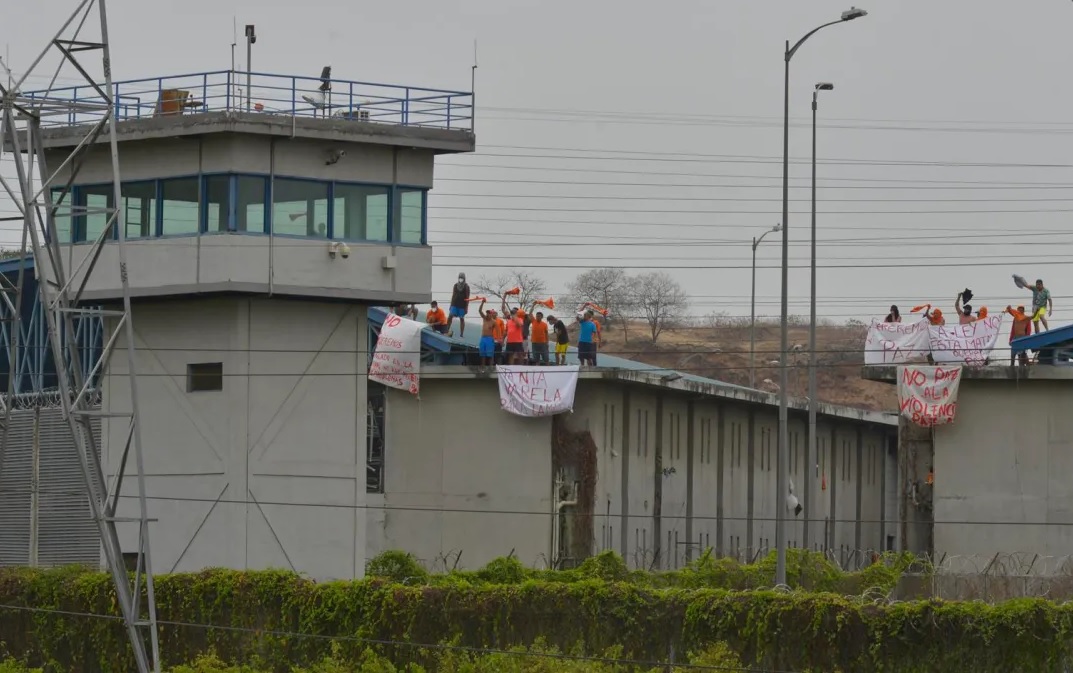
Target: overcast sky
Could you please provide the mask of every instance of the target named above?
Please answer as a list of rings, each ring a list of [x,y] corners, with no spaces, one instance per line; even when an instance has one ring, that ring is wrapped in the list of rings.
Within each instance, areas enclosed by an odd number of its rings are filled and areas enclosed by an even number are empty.
[[[336,79],[468,90],[475,39],[478,45],[477,153],[439,159],[428,227],[435,254],[434,292],[444,298],[459,269],[471,277],[531,266],[559,296],[579,269],[615,265],[639,271],[665,267],[692,293],[695,313],[749,314],[750,239],[781,220],[782,85],[784,43],[839,15],[849,4],[829,0],[517,1],[402,0],[388,3],[261,0],[109,1],[115,78],[129,79],[230,68],[233,17],[257,25],[254,70],[315,77],[329,63]],[[1019,298],[1010,274],[1044,278],[1054,294],[1057,323],[1072,315],[1073,274],[1067,262],[1073,244],[1072,123],[1060,122],[1073,103],[1067,73],[1073,58],[1073,3],[1060,0],[860,1],[870,16],[820,32],[794,57],[791,84],[791,214],[792,312],[808,313],[810,96],[816,81],[833,81],[835,91],[821,92],[819,144],[820,314],[836,319],[882,317],[888,306],[935,302],[946,311],[966,285],[994,311]],[[0,31],[13,71],[23,72],[75,3],[71,0],[36,0],[25,18],[8,17]],[[759,252],[758,313],[777,313],[779,236],[766,238]]]

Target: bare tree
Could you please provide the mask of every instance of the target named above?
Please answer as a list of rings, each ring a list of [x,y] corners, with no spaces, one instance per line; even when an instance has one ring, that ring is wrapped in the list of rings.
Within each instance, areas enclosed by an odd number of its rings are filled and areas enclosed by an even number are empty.
[[[685,313],[689,306],[689,298],[684,288],[668,274],[664,272],[651,272],[634,277],[631,285],[633,300],[641,317],[647,322],[653,343],[655,343],[664,329],[672,325]]]
[[[522,270],[516,270],[500,274],[492,278],[481,276],[472,284],[476,292],[485,295],[490,298],[494,297],[502,301],[507,297],[511,303],[518,303],[523,306],[530,306],[534,300],[547,298],[547,284],[542,278]],[[506,295],[505,292],[515,287],[520,288],[520,295]]]
[[[569,295],[568,302],[580,304],[591,302],[608,310],[609,316],[603,323],[621,324],[625,341],[628,342],[628,321],[635,307],[630,277],[622,268],[599,268],[581,273],[568,285]]]

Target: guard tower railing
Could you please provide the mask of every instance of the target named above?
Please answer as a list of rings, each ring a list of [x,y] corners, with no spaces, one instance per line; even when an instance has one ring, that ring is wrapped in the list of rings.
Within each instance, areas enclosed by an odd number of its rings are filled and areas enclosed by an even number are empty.
[[[369,123],[473,131],[473,94],[466,92],[387,84],[241,71],[215,71],[117,82],[113,84],[116,121],[228,112],[355,121]],[[42,127],[74,126],[94,123],[103,116],[106,102],[100,91],[88,84],[24,93],[35,102],[43,114]],[[61,101],[77,105],[56,106]],[[47,113],[62,107],[63,113]]]

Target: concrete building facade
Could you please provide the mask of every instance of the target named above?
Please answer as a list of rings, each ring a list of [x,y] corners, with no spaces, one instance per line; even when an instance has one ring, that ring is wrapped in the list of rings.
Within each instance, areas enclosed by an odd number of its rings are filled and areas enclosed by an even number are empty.
[[[939,559],[953,557],[964,559],[979,573],[991,562],[1021,555],[1026,559],[1025,567],[1001,569],[1012,574],[1060,572],[1053,562],[1038,559],[1063,559],[1073,554],[1073,485],[1067,476],[1073,463],[1073,416],[1068,412],[1073,399],[1073,369],[1066,365],[1035,364],[1028,367],[993,366],[963,369],[954,423],[932,428],[918,428],[903,421],[900,450],[903,485],[900,496],[907,548]],[[866,367],[865,377],[894,384],[898,373],[895,367]],[[1073,329],[1063,328],[1029,338],[1056,343],[1073,339]]]
[[[677,569],[705,550],[750,561],[773,550],[777,498],[774,465],[778,404],[771,395],[715,382],[669,377],[667,372],[626,371],[611,363],[580,375],[573,413],[553,418],[522,418],[500,411],[496,377],[476,374],[470,367],[433,365],[423,368],[420,399],[393,389],[385,390],[383,494],[369,494],[368,557],[389,549],[409,550],[431,568],[472,568],[511,553],[527,564],[561,568],[607,548],[619,552],[633,568]],[[824,405],[820,412],[822,448],[815,460],[807,454],[806,412],[799,403],[792,409],[791,474],[805,510],[789,524],[788,544],[826,552],[849,568],[869,563],[870,553],[899,548],[896,512],[888,512],[887,471],[897,464],[887,453],[896,443],[897,421],[888,415]],[[584,487],[576,465],[556,464],[557,425],[592,437],[595,471],[591,502],[570,503]],[[570,544],[575,526],[589,538]]]
[[[192,115],[165,110],[162,93],[185,86],[162,81],[117,84],[127,101],[160,95],[158,108],[124,107],[115,130],[120,150],[121,196],[115,203],[109,154],[90,145],[70,190],[52,189],[58,235],[71,283],[80,284],[91,265],[90,243],[104,236],[109,212],[116,211],[129,242],[127,272],[136,297],[132,311],[155,572],[198,570],[206,567],[289,568],[320,579],[360,577],[367,558],[387,549],[409,550],[431,567],[475,567],[512,552],[528,564],[564,567],[602,549],[615,549],[635,568],[678,568],[706,548],[749,561],[775,547],[775,519],[785,495],[776,493],[777,401],[770,394],[601,355],[601,368],[582,374],[574,413],[553,418],[522,419],[500,411],[496,381],[471,369],[478,329],[465,342],[429,333],[423,339],[421,398],[368,383],[369,352],[384,311],[370,307],[430,300],[431,252],[426,239],[427,196],[437,154],[472,151],[475,137],[458,123],[458,92],[442,92],[448,121],[409,123],[411,108],[436,97],[419,89],[382,104],[402,111],[381,117],[351,92],[341,118],[328,107],[298,112],[292,90],[288,111],[237,106],[228,86],[225,104],[209,94]],[[847,566],[865,561],[856,551],[894,548],[885,488],[893,421],[885,415],[822,405],[818,456],[808,451],[804,407],[794,401],[789,470],[804,511],[788,528],[791,545],[832,552]],[[99,378],[102,446],[109,478],[117,473],[127,430],[131,401],[123,396],[127,362],[115,359]],[[107,240],[82,295],[88,304],[107,307],[121,296],[115,245]],[[81,138],[76,118],[45,129],[46,158],[54,163]],[[0,501],[0,515],[14,530],[45,511],[33,497]],[[52,528],[28,524],[38,537],[25,543],[29,563],[51,544]],[[32,465],[47,455],[43,448],[15,441],[11,460]],[[101,328],[86,324],[86,348],[100,350]],[[29,376],[27,394],[44,395],[48,376]],[[119,524],[122,541],[133,549],[137,524]],[[116,517],[130,517],[135,502],[121,501]],[[6,373],[23,382],[21,358]],[[21,536],[13,553],[2,562],[21,562]],[[92,561],[73,548],[64,561]],[[28,369],[48,370],[44,355]],[[333,82],[337,90],[361,84]]]

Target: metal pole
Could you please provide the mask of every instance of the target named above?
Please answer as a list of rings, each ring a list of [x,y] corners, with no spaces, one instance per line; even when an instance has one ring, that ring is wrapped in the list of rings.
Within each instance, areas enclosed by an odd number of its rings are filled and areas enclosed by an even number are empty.
[[[812,161],[811,198],[811,262],[810,266],[811,282],[809,344],[808,397],[808,455],[810,460],[815,461],[817,438],[816,400],[817,394],[817,357],[816,334],[817,273],[816,258],[817,237],[816,216],[816,124],[818,91],[818,87],[814,92],[812,104]],[[805,502],[805,527],[809,526],[808,518],[810,513],[809,503]]]
[[[789,269],[788,265],[789,245],[788,191],[789,113],[789,80],[791,52],[788,40],[784,56],[784,141],[782,203],[782,220],[783,236],[782,241],[780,359],[779,430],[776,471],[777,469],[776,528],[775,534],[777,554],[775,584],[786,584],[786,510],[783,503],[788,488],[786,468],[788,463],[788,375],[787,367],[788,351],[788,283]]]
[[[253,39],[251,35],[247,32],[247,73],[246,100],[246,111],[249,112],[252,110],[251,103],[252,58],[252,49]],[[248,32],[249,27],[247,27]]]
[[[749,374],[750,388],[755,388],[755,293],[756,271],[756,252],[759,241],[755,236],[752,243],[752,275],[750,337],[750,365]]]
[[[39,546],[40,508],[40,404],[35,404],[34,412],[32,442],[31,508],[30,517],[30,534],[29,561],[30,567],[37,567],[39,562],[38,550]]]

